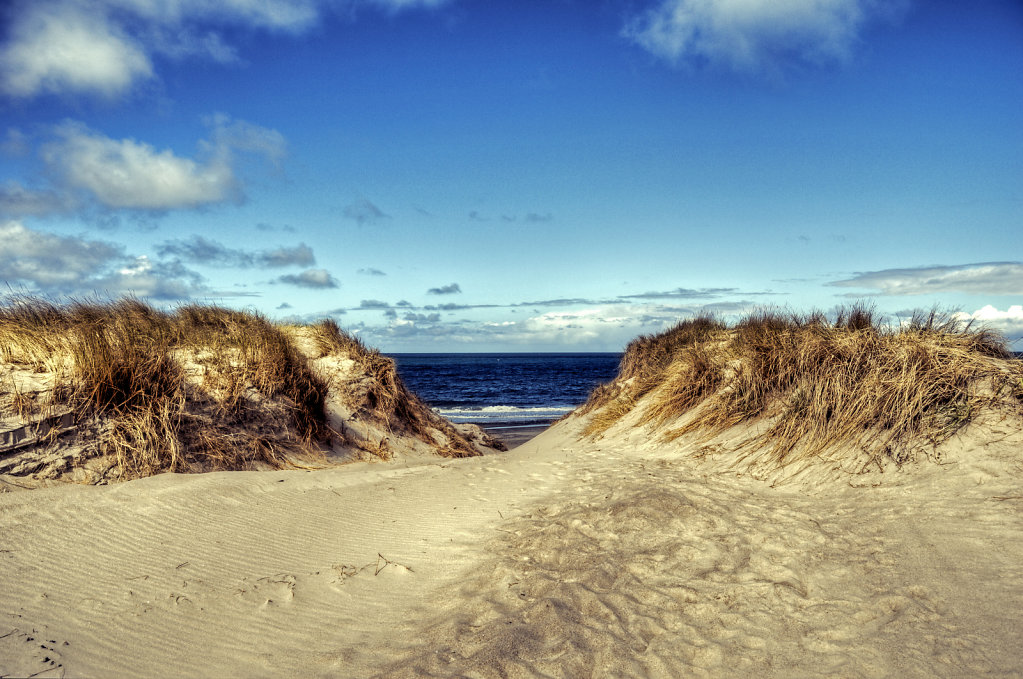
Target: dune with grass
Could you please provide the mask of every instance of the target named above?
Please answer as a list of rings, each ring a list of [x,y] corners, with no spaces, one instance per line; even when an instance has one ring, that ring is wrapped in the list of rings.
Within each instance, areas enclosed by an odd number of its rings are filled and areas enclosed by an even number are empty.
[[[98,483],[144,477],[158,473],[254,469],[315,468],[357,459],[413,455],[473,456],[498,444],[476,428],[454,426],[436,415],[403,386],[392,360],[369,348],[328,320],[309,326],[277,325],[256,314],[194,304],[165,313],[132,298],[108,304],[80,303],[58,306],[39,299],[21,298],[0,308],[0,485],[28,487],[63,481]]]
[[[1023,674],[1023,370],[996,335],[938,314],[920,314],[898,328],[881,325],[867,309],[854,308],[837,316],[758,313],[732,325],[700,317],[629,345],[616,380],[596,390],[587,403],[535,439],[509,452],[447,457],[361,453],[365,460],[307,468],[244,457],[248,469],[220,472],[184,428],[183,463],[215,471],[140,475],[116,433],[108,462],[118,484],[59,484],[24,492],[0,493],[0,573],[0,676],[647,677],[1011,677]],[[273,446],[295,462],[321,431],[359,441],[361,428],[328,419],[318,424],[279,423]],[[315,327],[287,331],[314,376],[334,351]],[[356,388],[345,413],[402,410],[371,390],[380,378]],[[60,402],[74,420],[103,407],[90,389]],[[173,342],[182,371],[202,364],[202,351]],[[183,398],[208,398],[185,412],[212,417],[214,396],[193,396],[186,378]],[[295,392],[260,392],[260,399],[295,406]],[[63,423],[46,435],[59,447]]]

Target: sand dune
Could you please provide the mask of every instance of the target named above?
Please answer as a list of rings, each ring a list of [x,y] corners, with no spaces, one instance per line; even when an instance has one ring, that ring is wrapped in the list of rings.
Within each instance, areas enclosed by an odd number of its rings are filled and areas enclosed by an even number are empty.
[[[686,442],[654,447],[634,430],[588,443],[578,438],[586,418],[573,418],[509,454],[403,467],[376,464],[310,472],[228,472],[199,475],[164,475],[112,486],[55,488],[0,495],[2,594],[0,674],[51,676],[798,676],[1018,676],[1023,670],[1023,476],[1018,433],[990,443],[960,440],[961,451],[944,466],[933,465],[821,485],[813,493],[797,485],[779,488],[696,459]]]
[[[451,459],[410,452],[320,469],[165,474],[109,485],[63,485],[0,495],[0,676],[77,677],[422,677],[1014,677],[1023,675],[1023,440],[1020,365],[1002,358],[985,336],[915,330],[916,336],[885,335],[868,325],[824,326],[817,320],[764,331],[767,321],[737,332],[701,320],[631,345],[617,382],[596,392],[588,405],[514,451]],[[906,417],[870,422],[857,407],[806,395],[837,394]],[[734,344],[742,332],[758,333],[752,345]]]

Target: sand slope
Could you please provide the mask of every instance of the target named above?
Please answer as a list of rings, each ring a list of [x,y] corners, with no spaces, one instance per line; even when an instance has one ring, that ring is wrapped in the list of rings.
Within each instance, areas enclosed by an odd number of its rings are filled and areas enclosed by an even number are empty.
[[[779,487],[692,457],[692,443],[658,444],[642,430],[623,428],[597,440],[578,440],[585,418],[572,418],[510,453],[408,466],[361,464],[331,470],[166,475],[103,487],[71,486],[0,495],[0,676],[458,676],[479,677],[680,676],[1007,677],[1023,675],[1023,439],[1011,429],[957,442],[941,466],[929,463],[897,472]]]

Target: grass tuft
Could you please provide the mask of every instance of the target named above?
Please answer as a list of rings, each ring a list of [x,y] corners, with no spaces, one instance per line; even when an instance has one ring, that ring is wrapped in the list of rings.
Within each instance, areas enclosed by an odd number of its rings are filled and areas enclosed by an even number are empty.
[[[664,425],[686,416],[682,424],[666,433],[669,439],[693,432],[712,436],[733,426],[763,418],[768,427],[751,441],[767,449],[778,464],[820,453],[829,447],[851,444],[875,459],[887,458],[901,463],[949,439],[974,419],[982,407],[1015,400],[1017,415],[1023,395],[1023,363],[1012,359],[1003,339],[990,329],[976,329],[951,314],[934,311],[916,314],[899,328],[883,325],[873,308],[860,305],[839,310],[831,322],[820,312],[801,315],[759,310],[729,328],[706,317],[686,321],[657,336],[640,338],[627,347],[617,380],[594,391],[583,412],[597,410],[585,433],[592,436],[604,432],[647,395],[639,422]]]

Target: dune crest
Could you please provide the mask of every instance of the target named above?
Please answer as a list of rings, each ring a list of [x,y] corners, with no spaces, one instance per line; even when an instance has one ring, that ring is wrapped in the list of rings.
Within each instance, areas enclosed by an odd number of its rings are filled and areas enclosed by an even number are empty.
[[[432,412],[404,387],[392,362],[327,321],[311,326],[276,326],[258,315],[207,306],[187,306],[165,314],[131,298],[110,304],[76,304],[60,307],[36,299],[21,299],[0,309],[0,479],[10,487],[29,487],[57,480],[92,483],[136,478],[157,473],[323,466],[351,460],[411,455],[474,456],[496,444],[475,427],[455,427]]]
[[[626,350],[617,379],[597,389],[573,417],[589,416],[582,435],[596,439],[630,429],[640,429],[650,440],[665,445],[680,439],[698,456],[776,480],[811,470],[818,476],[829,471],[856,475],[926,458],[941,463],[948,447],[962,446],[962,436],[975,437],[982,443],[999,432],[1023,429],[1023,363],[1011,357],[1001,337],[985,329],[974,329],[950,315],[918,313],[904,325],[895,329],[879,323],[868,308],[854,306],[829,323],[822,314],[756,313],[729,327],[708,316],[687,320],[658,335],[638,338]]]

